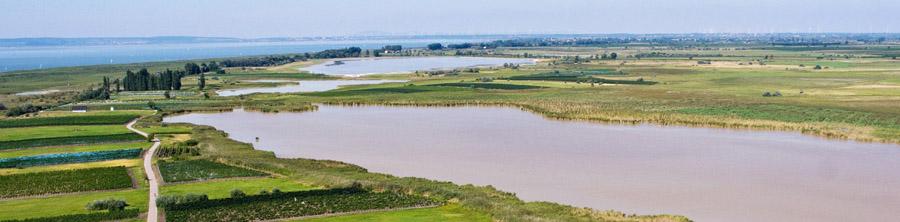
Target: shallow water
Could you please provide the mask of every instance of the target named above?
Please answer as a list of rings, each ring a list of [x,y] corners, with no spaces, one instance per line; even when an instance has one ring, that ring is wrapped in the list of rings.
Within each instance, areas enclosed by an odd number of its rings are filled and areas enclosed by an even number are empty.
[[[534,64],[534,60],[530,59],[504,58],[480,57],[458,57],[437,56],[433,57],[406,57],[390,58],[386,57],[370,59],[340,59],[331,61],[340,61],[344,64],[337,65],[332,62],[323,63],[299,69],[302,71],[331,75],[350,76],[358,76],[370,74],[397,73],[406,73],[424,70],[440,70],[464,67],[501,66],[505,63],[522,64]]]
[[[278,80],[252,80],[249,82],[266,82],[270,83],[285,82],[296,82],[297,84],[286,85],[274,87],[259,87],[236,89],[223,90],[217,91],[217,94],[221,96],[235,96],[256,93],[284,93],[307,92],[316,92],[332,90],[344,86],[370,84],[376,84],[394,82],[406,82],[403,80],[320,80],[300,81]]]
[[[666,213],[684,215],[699,221],[894,221],[900,214],[900,146],[832,140],[792,133],[641,125],[637,126],[549,120],[515,108],[461,107],[445,108],[364,106],[360,107],[322,106],[315,112],[270,114],[240,111],[210,114],[190,114],[165,118],[165,122],[186,122],[213,126],[228,133],[232,139],[253,143],[257,149],[273,151],[278,156],[337,160],[357,164],[375,172],[453,181],[460,184],[492,185],[527,200],[544,200],[574,205],[644,214]]]
[[[380,48],[386,45],[397,44],[405,47],[421,47],[434,42],[445,42],[449,43],[479,41],[488,41],[484,39],[386,39],[384,40],[366,40],[346,41],[342,40],[316,41],[264,42],[201,43],[165,44],[107,45],[49,46],[0,47],[0,72],[58,67],[109,64],[120,64],[142,62],[161,61],[259,55],[312,52],[324,50],[351,47],[360,47],[364,49],[371,49]]]

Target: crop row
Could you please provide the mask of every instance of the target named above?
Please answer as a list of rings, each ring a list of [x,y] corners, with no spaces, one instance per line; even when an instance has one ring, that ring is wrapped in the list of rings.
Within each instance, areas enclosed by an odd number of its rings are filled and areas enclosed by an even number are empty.
[[[158,164],[160,173],[161,173],[165,182],[176,182],[202,180],[221,178],[238,177],[265,176],[268,174],[252,170],[223,164],[206,160],[189,160],[185,161],[160,161]]]
[[[0,176],[0,198],[6,198],[24,196],[61,193],[117,189],[132,187],[132,182],[126,168],[120,167],[93,168],[87,169],[55,171]]]
[[[0,159],[0,168],[17,168],[46,165],[54,165],[72,163],[90,162],[120,159],[125,159],[134,158],[140,155],[142,148],[133,148],[132,149],[128,149],[101,151],[87,152],[68,153],[52,154],[29,156],[10,158],[4,158]]]
[[[116,221],[124,219],[134,218],[138,217],[140,213],[139,209],[126,209],[124,210],[99,212],[84,214],[74,214],[58,216],[33,218],[14,220],[4,220],[0,222],[85,222],[108,221]]]
[[[22,140],[4,141],[0,141],[0,150],[8,149],[27,148],[33,147],[52,146],[62,145],[85,144],[102,143],[111,142],[119,142],[145,140],[145,138],[137,134],[132,133],[127,133],[104,135],[97,135],[75,136],[66,137],[44,138],[26,139]]]
[[[545,87],[526,85],[509,84],[497,83],[444,83],[440,84],[427,85],[430,86],[455,87],[475,88],[480,89],[494,89],[513,90],[534,89],[543,88]]]
[[[97,115],[75,116],[43,117],[32,118],[14,119],[4,120],[0,121],[0,128],[28,127],[39,126],[75,125],[97,125],[120,124],[124,124],[140,116],[136,114],[123,114],[121,115]]]
[[[341,188],[343,189],[319,190],[259,195],[236,198],[217,199],[179,204],[166,208],[166,217],[168,221],[254,221],[267,220],[334,213],[381,209],[391,209],[437,205],[435,201],[422,197],[388,192],[376,193],[354,188]]]
[[[199,148],[194,146],[170,145],[172,146],[164,146],[157,150],[156,155],[158,157],[165,157],[184,156],[182,155],[189,156],[199,156],[200,154]]]

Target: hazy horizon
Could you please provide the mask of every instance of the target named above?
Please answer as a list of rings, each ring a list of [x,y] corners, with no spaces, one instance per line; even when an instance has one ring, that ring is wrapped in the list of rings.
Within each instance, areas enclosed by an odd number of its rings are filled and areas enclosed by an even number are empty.
[[[290,1],[282,0],[261,2],[238,0],[216,1],[176,1],[128,2],[101,0],[73,1],[56,1],[50,0],[22,1],[0,0],[4,13],[0,13],[0,20],[8,21],[0,31],[0,38],[39,38],[189,36],[245,38],[357,36],[416,35],[605,34],[628,33],[632,34],[679,33],[899,33],[900,29],[895,23],[900,17],[900,1],[867,0],[859,2],[798,0],[792,1],[763,0],[754,2],[685,0],[674,1],[650,0],[624,2],[610,1],[572,0],[552,1],[522,0],[476,1],[472,0],[450,1],[408,1],[404,0],[372,1]]]

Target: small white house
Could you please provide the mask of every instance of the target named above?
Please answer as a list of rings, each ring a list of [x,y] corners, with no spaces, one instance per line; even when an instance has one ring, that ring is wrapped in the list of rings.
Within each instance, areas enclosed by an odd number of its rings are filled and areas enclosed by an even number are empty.
[[[73,106],[72,108],[72,112],[81,113],[87,112],[87,106]]]

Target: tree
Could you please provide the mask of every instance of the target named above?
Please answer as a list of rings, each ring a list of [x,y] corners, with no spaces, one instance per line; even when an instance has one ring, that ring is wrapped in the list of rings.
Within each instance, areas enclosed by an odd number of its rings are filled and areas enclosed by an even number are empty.
[[[203,90],[205,87],[206,83],[206,79],[204,74],[202,73],[200,73],[199,84],[198,86],[200,90]]]
[[[184,67],[186,73],[189,75],[199,74],[202,73],[201,67],[195,63],[186,63]]]
[[[166,91],[164,92],[164,96],[166,99],[170,99],[171,97],[170,91]]]
[[[400,45],[387,45],[383,47],[382,50],[388,52],[397,52],[402,51],[402,46]]]
[[[614,52],[612,53],[610,53],[609,58],[613,60],[616,60],[618,56],[618,54]]]
[[[822,66],[817,64],[814,68],[816,70],[821,70],[822,68]]]
[[[427,47],[429,50],[438,50],[443,49],[443,45],[440,43],[431,43],[433,44],[428,44]]]
[[[238,189],[234,189],[230,191],[230,197],[235,199],[242,198],[246,197],[246,194],[242,191]]]
[[[7,108],[4,104],[0,103],[0,111],[5,110],[7,110]]]
[[[120,79],[116,78],[118,79],[114,80],[115,88],[115,90],[117,93],[121,91],[120,84]]]

